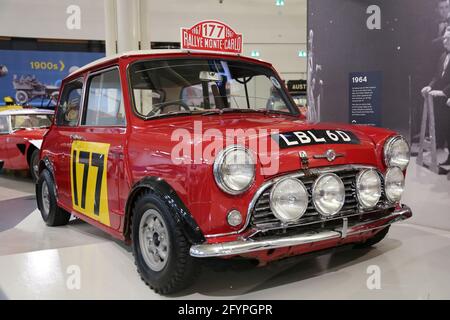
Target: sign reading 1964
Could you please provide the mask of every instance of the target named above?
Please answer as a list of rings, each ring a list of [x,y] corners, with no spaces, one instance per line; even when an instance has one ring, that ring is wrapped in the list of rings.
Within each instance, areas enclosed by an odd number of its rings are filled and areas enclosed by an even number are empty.
[[[353,83],[367,83],[368,81],[368,77],[366,76],[361,76],[357,77],[352,77],[352,79]]]
[[[372,72],[357,72],[349,74],[349,121],[353,124],[360,124],[376,126],[381,126],[381,101],[382,79],[382,73],[377,71]]]

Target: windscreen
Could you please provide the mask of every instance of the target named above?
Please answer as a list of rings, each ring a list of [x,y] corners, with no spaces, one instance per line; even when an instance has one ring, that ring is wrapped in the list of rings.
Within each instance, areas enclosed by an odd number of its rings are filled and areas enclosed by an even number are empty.
[[[164,60],[145,61],[134,63],[130,69],[130,78],[136,112],[145,117],[150,117],[167,114],[188,113],[202,113],[214,110],[239,111],[270,111],[284,113],[293,113],[293,108],[285,93],[280,81],[270,68],[246,62],[226,60],[180,59]]]
[[[46,128],[51,126],[52,120],[52,115],[44,114],[26,114],[22,115],[13,115],[11,118],[12,129],[15,130],[21,129],[36,128]]]

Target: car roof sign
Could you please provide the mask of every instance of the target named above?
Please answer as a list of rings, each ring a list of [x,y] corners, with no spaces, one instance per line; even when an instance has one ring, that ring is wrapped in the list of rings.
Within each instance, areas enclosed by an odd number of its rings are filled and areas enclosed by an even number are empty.
[[[243,51],[243,39],[242,34],[239,34],[226,24],[222,22],[214,20],[208,20],[199,22],[190,28],[181,28],[181,48],[187,50],[212,52],[241,55]]]

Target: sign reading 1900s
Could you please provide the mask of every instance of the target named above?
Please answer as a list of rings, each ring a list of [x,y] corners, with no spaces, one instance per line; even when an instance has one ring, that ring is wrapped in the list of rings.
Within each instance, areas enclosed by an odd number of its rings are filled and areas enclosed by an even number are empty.
[[[242,46],[243,41],[242,34],[237,33],[227,25],[219,21],[208,20],[200,22],[190,28],[181,28],[181,48],[187,50],[193,50],[241,54],[243,49]]]

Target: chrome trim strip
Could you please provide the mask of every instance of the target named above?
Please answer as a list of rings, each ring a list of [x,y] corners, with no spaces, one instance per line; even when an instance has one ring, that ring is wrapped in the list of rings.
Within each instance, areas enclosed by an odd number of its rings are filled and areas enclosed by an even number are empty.
[[[207,235],[204,237],[208,238],[212,238],[225,236],[238,234],[243,232],[248,226],[250,222],[251,213],[258,199],[265,190],[279,181],[286,178],[300,178],[306,175],[302,170],[298,172],[280,176],[269,180],[262,184],[260,188],[257,190],[250,203],[247,212],[246,221],[244,225],[240,230],[232,232],[226,233]],[[310,174],[315,174],[332,173],[349,170],[376,169],[376,167],[365,165],[343,165],[339,166],[335,166],[316,168],[309,169]]]
[[[408,219],[412,216],[412,212],[410,208],[404,205],[401,209],[395,211],[389,216],[352,226],[347,229],[344,221],[343,227],[333,230],[327,230],[317,233],[312,232],[286,237],[273,237],[257,241],[249,239],[215,244],[204,244],[191,246],[190,251],[190,256],[200,258],[236,255],[259,251],[294,246],[329,240],[340,240],[346,233],[346,237],[362,233],[384,228],[396,222]],[[379,222],[385,222],[381,225],[373,225]]]

